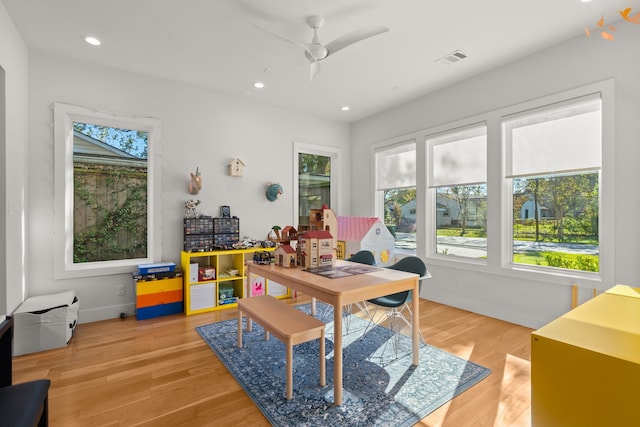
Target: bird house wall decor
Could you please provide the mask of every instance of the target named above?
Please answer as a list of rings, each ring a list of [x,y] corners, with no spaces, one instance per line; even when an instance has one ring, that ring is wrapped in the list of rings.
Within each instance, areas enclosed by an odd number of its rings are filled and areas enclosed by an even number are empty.
[[[228,165],[228,172],[229,176],[238,177],[243,176],[244,172],[245,164],[243,161],[238,158],[234,158]]]

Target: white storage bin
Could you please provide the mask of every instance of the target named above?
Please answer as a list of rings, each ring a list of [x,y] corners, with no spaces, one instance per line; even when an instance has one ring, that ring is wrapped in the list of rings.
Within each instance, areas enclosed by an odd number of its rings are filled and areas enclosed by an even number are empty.
[[[13,313],[14,321],[14,345],[13,352],[14,356],[46,350],[65,346],[71,339],[77,324],[79,301],[72,289],[61,293],[31,297],[24,301]]]

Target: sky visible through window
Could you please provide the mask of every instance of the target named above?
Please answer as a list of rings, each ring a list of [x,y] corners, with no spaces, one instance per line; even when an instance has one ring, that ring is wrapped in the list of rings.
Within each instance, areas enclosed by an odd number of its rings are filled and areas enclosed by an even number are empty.
[[[127,129],[121,129],[113,127],[101,126],[93,124],[74,122],[73,129],[98,140],[113,147],[117,148],[129,154],[141,159],[146,159],[148,155],[148,133],[143,131],[139,131]]]

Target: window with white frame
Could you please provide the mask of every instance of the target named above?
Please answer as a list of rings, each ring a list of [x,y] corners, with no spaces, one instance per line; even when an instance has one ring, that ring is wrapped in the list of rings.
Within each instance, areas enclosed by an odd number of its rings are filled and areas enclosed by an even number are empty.
[[[298,202],[293,204],[294,216],[298,221],[298,227],[304,228],[311,226],[309,217],[311,209],[320,209],[325,205],[336,212],[340,212],[337,182],[340,182],[341,156],[341,148],[302,143],[294,141],[294,162],[293,166],[294,182],[293,193]]]
[[[376,184],[376,215],[384,220],[384,223],[395,237],[395,246],[398,250],[416,253],[416,214],[417,210],[416,197],[416,144],[413,140],[377,149],[374,153]]]
[[[153,172],[159,165],[160,122],[156,119],[104,112],[67,104],[54,103],[54,123],[56,210],[56,243],[60,248],[56,253],[56,277],[79,277],[89,275],[112,274],[131,271],[131,266],[154,260],[154,255],[159,253],[159,235],[154,215],[155,200],[153,189],[158,187],[159,174]]]
[[[429,165],[427,174],[429,190],[436,201],[431,206],[435,209],[431,213],[434,230],[430,230],[431,239],[434,243],[434,255],[453,256],[472,258],[487,259],[487,126],[483,123],[468,126],[426,137]]]
[[[512,264],[594,272],[599,272],[599,235],[602,152],[602,116],[601,97],[599,93],[548,105],[505,117],[503,121],[503,136],[505,151],[505,174],[511,185],[512,237]]]

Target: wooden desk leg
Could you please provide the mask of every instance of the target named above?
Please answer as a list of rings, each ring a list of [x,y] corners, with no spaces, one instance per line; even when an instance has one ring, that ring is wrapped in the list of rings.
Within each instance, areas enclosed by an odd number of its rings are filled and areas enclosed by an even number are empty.
[[[310,302],[311,308],[311,316],[315,317],[316,313],[316,298],[311,298],[311,304]]]
[[[342,302],[339,300],[334,303],[334,404],[339,406],[342,405],[342,393],[343,389],[342,385],[343,377],[343,369],[342,332]]]
[[[293,344],[290,339],[285,343],[286,347],[286,367],[287,371],[286,376],[286,399],[291,401],[292,397],[293,370],[293,359],[292,355],[293,349]]]
[[[239,308],[238,310],[237,331],[237,336],[238,340],[237,345],[238,348],[242,348],[242,344],[243,340],[242,335],[242,328],[243,330],[242,323],[242,312]]]
[[[420,342],[419,335],[419,279],[416,279],[415,281],[413,293],[412,298],[412,309],[413,313],[412,326],[412,363],[415,367],[419,365],[419,346]]]
[[[325,345],[325,333],[324,328],[321,332],[319,346],[320,346],[319,350],[320,362],[320,386],[324,387],[326,384],[326,368]]]

